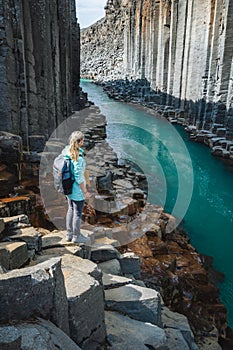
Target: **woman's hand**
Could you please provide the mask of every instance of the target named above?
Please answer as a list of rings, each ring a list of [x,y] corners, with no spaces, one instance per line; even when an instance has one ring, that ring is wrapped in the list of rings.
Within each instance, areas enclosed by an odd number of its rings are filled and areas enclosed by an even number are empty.
[[[91,198],[90,197],[90,193],[87,191],[84,192],[85,199]]]

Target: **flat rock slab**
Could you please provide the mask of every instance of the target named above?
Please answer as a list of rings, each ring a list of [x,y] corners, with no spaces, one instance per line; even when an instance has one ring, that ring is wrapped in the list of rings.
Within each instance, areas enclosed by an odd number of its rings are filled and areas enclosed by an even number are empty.
[[[27,261],[29,257],[26,243],[22,242],[1,242],[0,245],[0,265],[7,270],[11,270],[16,269],[24,265]]]
[[[82,258],[84,257],[84,253],[83,249],[79,246],[75,245],[70,245],[72,246],[61,247],[53,248],[44,250],[41,254],[36,256],[35,260],[34,260],[30,262],[30,266],[33,266],[39,263],[43,262],[47,260],[56,257],[60,257],[61,259],[64,255],[68,254],[81,257]]]
[[[97,246],[91,247],[91,260],[95,262],[102,262],[114,259],[118,259],[120,256],[119,252],[112,246],[110,245],[101,245]]]
[[[74,256],[67,254],[62,257],[62,270],[64,274],[64,271],[70,269],[74,270],[78,270],[89,275],[95,279],[102,285],[102,273],[101,271],[96,264],[87,259],[83,259],[80,257]]]
[[[137,320],[145,322],[149,322],[156,325],[161,326],[161,301],[159,293],[152,289],[139,286],[138,285],[128,284],[128,285],[108,290],[105,290],[105,301],[107,309],[114,311],[118,311],[127,315]]]
[[[66,231],[54,231],[49,234],[42,237],[42,248],[46,249],[49,248],[65,246],[77,245],[77,243],[67,242],[66,239]],[[89,236],[90,231],[85,230],[81,230],[81,233],[85,236],[87,236],[91,238],[91,240],[94,239],[94,235],[93,238]]]
[[[132,279],[121,276],[104,273],[103,274],[103,283],[104,289],[109,289],[122,286],[129,284],[133,282]]]
[[[63,268],[63,271],[69,307],[69,315],[70,337],[83,349],[97,349],[98,345],[104,341],[106,334],[104,319],[104,309],[103,288],[97,280],[85,273],[75,268]]]
[[[23,241],[27,244],[28,249],[35,249],[36,252],[40,251],[42,247],[42,243],[41,234],[33,227],[24,227],[26,228],[21,228],[14,231],[14,235],[10,235],[12,240]]]
[[[3,218],[3,219],[5,226],[6,230],[12,230],[24,227],[30,226],[29,219],[27,215],[23,214],[14,216],[10,217],[7,217]]]
[[[61,258],[54,258],[32,267],[29,267],[11,271],[4,274],[0,275],[0,293],[1,297],[0,302],[0,322],[4,323],[8,323],[14,320],[22,320],[37,316],[49,319],[53,322],[60,328],[68,334],[69,333],[68,318],[68,305],[64,283],[64,278],[61,269]]]
[[[120,245],[119,241],[115,240],[117,239],[113,239],[106,237],[103,237],[99,238],[95,238],[94,245],[93,243],[92,247],[96,247],[104,245],[110,245],[114,247],[119,247]]]
[[[169,349],[166,345],[166,338],[164,330],[155,325],[134,320],[126,316],[120,314],[116,312],[107,311],[105,314],[105,320],[107,332],[107,338],[111,346],[111,349],[118,350],[122,350],[124,349],[131,350],[135,349],[140,350],[148,350],[148,348],[162,350]]]

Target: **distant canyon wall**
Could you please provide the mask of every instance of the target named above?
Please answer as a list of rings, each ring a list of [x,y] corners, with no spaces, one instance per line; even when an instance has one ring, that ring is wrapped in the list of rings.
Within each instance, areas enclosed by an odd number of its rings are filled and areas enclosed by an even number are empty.
[[[0,0],[0,36],[1,40],[0,47],[1,51],[0,64],[0,130],[7,131],[21,135],[25,144],[29,135],[41,134],[48,137],[60,123],[70,115],[73,108],[77,107],[77,96],[79,92],[80,64],[79,59],[80,47],[79,26],[76,19],[75,0],[40,0],[36,1],[16,0]]]
[[[124,78],[132,79],[145,78],[150,82],[152,88],[162,94],[162,103],[184,109],[189,117],[191,122],[200,127],[208,129],[215,123],[224,125],[227,129],[226,138],[233,139],[233,43],[232,37],[233,29],[233,1],[227,0],[107,0],[105,19],[82,31],[81,38],[81,76],[102,80],[108,80]]]

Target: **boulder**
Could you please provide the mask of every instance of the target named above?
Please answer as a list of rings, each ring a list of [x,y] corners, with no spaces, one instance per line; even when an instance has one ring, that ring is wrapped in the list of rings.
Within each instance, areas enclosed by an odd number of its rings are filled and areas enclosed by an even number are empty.
[[[63,270],[68,301],[69,307],[69,315],[70,337],[83,349],[97,349],[99,345],[104,341],[106,334],[104,319],[104,310],[103,289],[99,282],[92,277],[76,268],[70,267],[63,267]]]
[[[105,290],[105,301],[107,309],[113,311],[117,311],[125,314],[134,319],[145,322],[149,322],[156,325],[161,326],[161,301],[159,293],[157,291],[147,288],[131,284],[128,285],[108,290]]]
[[[0,290],[5,292],[1,293],[0,306],[0,323],[8,323],[14,320],[22,320],[37,316],[49,319],[65,332],[69,335],[68,312],[68,305],[67,301],[63,275],[61,269],[61,259],[57,258],[54,258],[38,265],[8,272],[4,274],[0,275]]]
[[[114,259],[118,259],[120,255],[118,251],[111,245],[103,245],[101,246],[96,246],[91,248],[91,260],[95,262],[102,262]]]
[[[106,311],[105,314],[105,320],[107,332],[107,337],[109,344],[110,342],[111,349],[118,350],[127,349],[131,349],[144,350],[153,349],[164,350],[169,349],[166,345],[166,338],[164,330],[153,324],[146,322],[146,323],[135,320],[129,317],[123,315],[116,312]]]
[[[121,269],[123,274],[131,274],[136,278],[140,278],[140,273],[141,275],[140,268],[140,258],[137,256],[132,252],[126,252],[128,253],[121,254],[119,261],[120,261]]]
[[[38,318],[32,322],[26,322],[15,325],[16,328],[21,337],[21,346],[20,350],[55,350],[81,350],[79,346],[72,341],[62,330],[57,327],[51,322],[49,320],[45,320],[40,318]]]

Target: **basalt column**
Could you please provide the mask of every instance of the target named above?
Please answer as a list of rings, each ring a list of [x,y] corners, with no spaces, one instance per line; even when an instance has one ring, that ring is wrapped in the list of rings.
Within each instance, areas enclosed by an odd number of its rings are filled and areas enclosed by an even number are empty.
[[[0,0],[0,7],[1,23],[0,28],[2,40],[1,45],[1,56],[0,67],[1,71],[0,88],[1,96],[0,101],[1,107],[0,130],[9,131],[22,136],[24,144],[28,146],[28,136],[42,134],[48,137],[59,124],[71,114],[73,96],[78,94],[79,80],[79,28],[76,20],[75,9],[75,0],[26,1],[22,0]],[[77,59],[77,64],[72,63]]]

